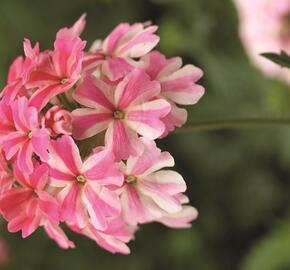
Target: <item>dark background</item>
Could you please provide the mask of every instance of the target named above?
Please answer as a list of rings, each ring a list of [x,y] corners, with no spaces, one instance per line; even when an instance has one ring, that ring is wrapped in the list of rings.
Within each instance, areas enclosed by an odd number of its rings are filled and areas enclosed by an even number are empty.
[[[131,244],[132,254],[128,256],[112,255],[102,250],[94,243],[88,239],[69,234],[78,246],[75,250],[63,251],[46,237],[42,229],[23,241],[19,234],[7,234],[6,224],[2,224],[0,234],[7,242],[10,252],[10,263],[0,268],[10,270],[64,270],[103,270],[107,269],[148,270],[172,269],[185,270],[285,270],[290,269],[290,136],[288,127],[259,128],[210,131],[196,131],[172,135],[158,143],[162,148],[171,152],[176,160],[176,168],[188,182],[188,193],[192,204],[198,208],[200,216],[191,229],[183,230],[168,229],[158,224],[143,225]],[[0,84],[4,86],[9,65],[16,56],[22,53],[22,41],[25,36],[34,42],[39,41],[42,49],[52,47],[56,31],[61,27],[71,25],[83,12],[87,13],[88,26],[82,36],[89,44],[98,38],[103,38],[119,23],[125,21],[131,22],[151,20],[160,26],[158,33],[162,39],[157,48],[168,56],[182,55],[185,63],[193,63],[203,69],[205,73],[202,83],[206,88],[206,94],[197,105],[189,108],[189,121],[206,119],[241,116],[270,115],[284,116],[289,113],[290,93],[288,88],[279,82],[267,80],[250,63],[238,37],[238,16],[230,0],[115,0],[72,0],[68,1],[58,0],[41,1],[29,0],[0,0]]]

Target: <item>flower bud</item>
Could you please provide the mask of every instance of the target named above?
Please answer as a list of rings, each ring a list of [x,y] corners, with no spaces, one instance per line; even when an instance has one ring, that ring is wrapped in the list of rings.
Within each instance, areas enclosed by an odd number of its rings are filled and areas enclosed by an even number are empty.
[[[47,112],[44,117],[43,121],[44,126],[50,131],[52,136],[56,136],[60,134],[72,135],[72,117],[70,112],[60,108],[60,107],[56,105],[47,111]]]

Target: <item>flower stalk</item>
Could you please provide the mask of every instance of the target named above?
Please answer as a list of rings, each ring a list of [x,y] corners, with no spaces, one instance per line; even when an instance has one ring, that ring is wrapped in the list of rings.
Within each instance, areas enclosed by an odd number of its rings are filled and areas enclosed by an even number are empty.
[[[232,118],[210,119],[200,120],[196,120],[186,125],[179,129],[175,130],[174,134],[186,133],[194,131],[208,131],[224,129],[230,129],[249,128],[282,127],[290,127],[290,118],[284,117],[244,117],[246,118],[240,117],[234,117]]]

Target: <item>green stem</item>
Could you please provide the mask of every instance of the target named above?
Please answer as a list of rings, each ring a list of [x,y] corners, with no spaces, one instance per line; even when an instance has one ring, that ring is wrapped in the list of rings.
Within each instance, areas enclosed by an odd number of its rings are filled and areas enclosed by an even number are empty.
[[[57,96],[62,105],[66,108],[64,109],[74,109],[73,105],[71,104],[64,93],[62,93]]]
[[[189,123],[181,128],[177,129],[174,133],[178,134],[179,133],[184,133],[194,131],[205,131],[225,129],[249,128],[266,127],[290,127],[290,118],[278,118],[252,117],[247,118],[233,118],[219,119],[199,120]]]

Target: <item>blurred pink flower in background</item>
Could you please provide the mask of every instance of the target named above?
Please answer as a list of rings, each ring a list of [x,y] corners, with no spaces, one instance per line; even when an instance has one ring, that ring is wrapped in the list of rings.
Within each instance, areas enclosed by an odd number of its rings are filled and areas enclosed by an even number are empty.
[[[289,84],[290,84],[290,72],[288,69],[284,69],[259,55],[262,53],[271,52],[280,53],[281,50],[290,53],[290,0],[233,0],[236,5],[240,19],[240,36],[246,50],[254,64],[266,75],[272,78],[278,78]]]
[[[0,241],[0,267],[3,266],[7,265],[10,262],[11,258],[11,253],[5,240],[1,236]],[[1,219],[0,221],[1,223]]]

